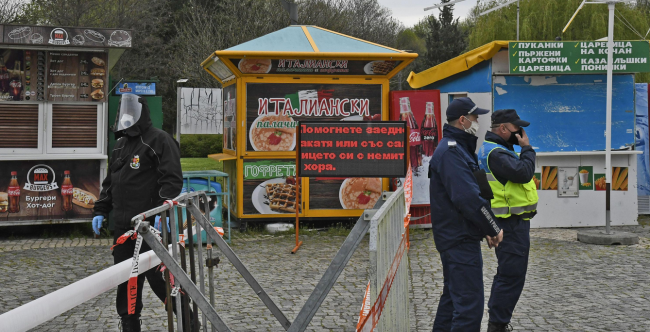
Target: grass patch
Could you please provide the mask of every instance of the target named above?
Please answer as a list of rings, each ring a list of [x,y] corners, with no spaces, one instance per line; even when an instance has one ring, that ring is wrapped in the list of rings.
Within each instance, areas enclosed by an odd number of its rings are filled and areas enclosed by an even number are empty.
[[[223,171],[223,163],[209,158],[181,158],[181,163],[182,171],[193,171],[214,170]]]

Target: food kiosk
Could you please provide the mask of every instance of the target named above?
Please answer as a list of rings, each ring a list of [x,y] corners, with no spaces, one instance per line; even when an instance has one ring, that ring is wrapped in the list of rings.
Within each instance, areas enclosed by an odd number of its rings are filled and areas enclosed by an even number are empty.
[[[222,84],[224,118],[223,153],[209,156],[224,163],[224,170],[231,178],[229,210],[237,220],[263,220],[294,217],[297,208],[301,217],[318,218],[358,217],[363,209],[373,207],[378,197],[376,191],[388,188],[388,179],[312,177],[300,179],[301,206],[295,206],[296,128],[298,121],[374,121],[389,120],[389,80],[418,56],[314,26],[291,26],[230,48],[214,52],[201,65]]]
[[[531,220],[531,227],[572,227],[605,225],[605,177],[606,75],[607,43],[583,41],[549,42],[521,42],[495,41],[417,74],[411,73],[408,80],[411,87],[424,90],[439,90],[442,111],[455,97],[469,97],[480,107],[492,110],[514,108],[521,118],[532,123],[526,130],[532,145],[537,152],[535,181],[538,187],[538,215]],[[638,208],[637,193],[637,156],[643,153],[639,148],[635,105],[636,91],[633,73],[650,71],[650,47],[647,41],[615,41],[612,116],[612,164],[611,225],[637,225]],[[479,117],[478,150],[490,125],[490,116]],[[446,123],[446,117],[443,110],[442,123]]]
[[[56,27],[17,25],[0,25],[0,225],[28,225],[33,224],[86,222],[92,220],[92,208],[99,195],[101,180],[105,176],[107,160],[108,112],[107,102],[109,91],[108,74],[125,50],[131,47],[132,31],[114,29]]]

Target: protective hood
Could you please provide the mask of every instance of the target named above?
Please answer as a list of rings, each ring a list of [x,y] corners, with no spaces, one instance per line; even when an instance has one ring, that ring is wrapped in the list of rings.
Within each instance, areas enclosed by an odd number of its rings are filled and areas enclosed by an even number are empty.
[[[112,129],[116,140],[126,135],[132,137],[140,136],[146,132],[152,125],[150,114],[146,98],[136,96],[137,98],[137,103],[141,105],[141,107],[133,107],[133,104],[123,110],[122,108],[123,102],[120,103],[120,108],[116,117],[114,125]],[[136,122],[128,127],[126,127],[128,119]],[[139,113],[140,113],[139,118],[136,118],[138,108],[140,108]],[[123,99],[127,95],[123,95]]]

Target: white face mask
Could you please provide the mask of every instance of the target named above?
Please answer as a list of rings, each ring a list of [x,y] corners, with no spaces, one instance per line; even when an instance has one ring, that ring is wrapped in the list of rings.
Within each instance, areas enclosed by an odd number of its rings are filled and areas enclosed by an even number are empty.
[[[130,127],[135,123],[134,118],[132,115],[128,114],[124,114],[121,118],[120,121],[122,128],[126,129]]]
[[[477,120],[476,122],[469,120],[467,117],[466,119],[471,122],[471,124],[469,128],[466,128],[463,126],[464,131],[468,133],[469,134],[476,136],[476,132],[477,133],[479,128],[479,124]]]

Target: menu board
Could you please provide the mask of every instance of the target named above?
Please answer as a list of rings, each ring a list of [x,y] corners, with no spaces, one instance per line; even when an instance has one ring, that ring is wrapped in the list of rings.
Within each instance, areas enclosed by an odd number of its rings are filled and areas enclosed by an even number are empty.
[[[90,101],[101,102],[106,101],[107,59],[107,53],[99,52],[81,52],[53,51],[48,53],[47,61],[48,65],[47,72],[47,100],[52,101]]]

